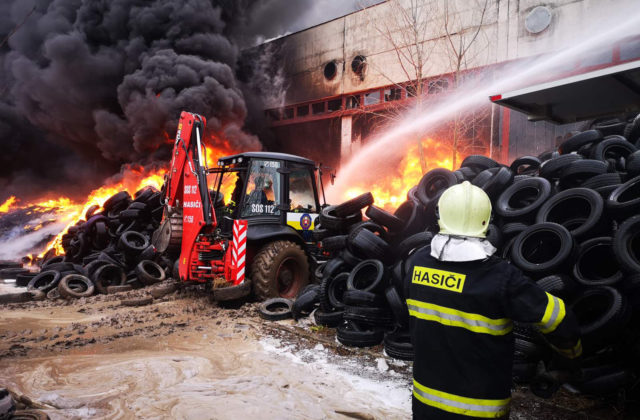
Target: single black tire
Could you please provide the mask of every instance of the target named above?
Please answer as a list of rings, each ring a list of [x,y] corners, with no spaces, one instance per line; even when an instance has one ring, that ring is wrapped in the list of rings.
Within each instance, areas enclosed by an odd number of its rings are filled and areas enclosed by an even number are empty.
[[[320,287],[317,285],[308,285],[296,298],[292,305],[292,314],[293,318],[297,320],[302,316],[306,316],[310,314],[317,306],[319,302],[319,293]]]
[[[344,311],[340,311],[326,312],[319,309],[314,311],[314,319],[316,324],[319,325],[334,328],[341,324],[342,324]]]
[[[626,158],[625,169],[629,177],[635,177],[640,175],[640,150],[632,153]]]
[[[347,217],[353,214],[358,212],[362,209],[374,203],[374,196],[369,192],[367,192],[336,206],[333,211],[337,217]]]
[[[322,310],[327,312],[342,309],[344,305],[341,298],[339,302],[332,301],[330,296],[332,285],[337,279],[341,284],[342,291],[346,290],[346,280],[349,274],[348,272],[341,272],[334,275],[324,277],[321,283],[318,293],[318,299]],[[337,302],[338,306],[334,306]]]
[[[127,204],[131,201],[131,197],[128,192],[124,191],[115,194],[105,201],[103,205],[103,209],[106,214],[111,210],[117,206],[121,206],[123,202]]]
[[[124,270],[119,266],[110,264],[106,264],[97,269],[90,278],[92,279],[97,290],[103,294],[107,294],[107,288],[110,286],[117,286],[124,285],[126,280],[126,275]]]
[[[142,284],[146,285],[150,285],[158,283],[165,280],[166,276],[165,271],[158,264],[153,261],[147,260],[141,260],[137,265],[135,269],[138,279]]]
[[[385,290],[385,296],[396,322],[397,326],[401,327],[408,327],[409,323],[409,315],[408,308],[405,301],[401,297],[397,290],[392,285]]]
[[[43,270],[47,267],[53,264],[61,263],[65,262],[65,256],[61,255],[60,256],[56,256],[47,260],[42,263],[41,268]],[[21,263],[19,267],[23,267]]]
[[[347,290],[361,290],[371,292],[381,290],[384,285],[385,270],[382,262],[377,260],[370,259],[363,261],[353,268],[349,275],[347,283]]]
[[[294,242],[283,240],[278,240],[265,244],[254,257],[250,268],[254,294],[258,299],[262,300],[272,297],[294,298],[302,288],[309,283],[309,268],[307,256],[300,246]]]
[[[612,192],[609,197],[606,204],[608,209],[615,218],[622,220],[628,217],[640,213],[640,175],[627,181]]]
[[[90,279],[82,275],[76,274],[72,274],[66,276],[61,279],[58,288],[61,296],[67,298],[79,298],[92,296],[95,290],[95,286]]]
[[[513,183],[514,173],[508,168],[504,167],[500,167],[489,179],[481,187],[489,197],[493,201],[498,198],[501,193]]]
[[[339,257],[339,258],[343,260],[347,267],[354,267],[360,263],[363,259],[362,257],[356,255],[349,250],[349,248],[345,248],[340,252]]]
[[[481,188],[499,171],[500,167],[496,167],[484,170],[477,174],[471,182],[472,184]]]
[[[462,162],[460,166],[463,167],[469,167],[475,170],[479,173],[480,172],[487,169],[499,166],[499,163],[492,159],[482,155],[470,155],[465,158]]]
[[[640,248],[638,245],[640,242],[640,215],[629,218],[621,224],[615,233],[612,245],[614,255],[623,270],[629,273],[640,273]]]
[[[586,180],[580,184],[580,187],[586,188],[595,189],[602,187],[613,185],[617,185],[621,184],[622,180],[620,174],[616,173],[605,173],[596,175]]]
[[[583,338],[584,344],[591,344],[590,342],[599,341],[604,337],[611,337],[621,328],[624,315],[624,307],[625,303],[623,297],[615,288],[605,286],[584,290],[571,305],[571,309],[575,315],[580,329],[580,333]]]
[[[127,231],[121,235],[118,241],[118,249],[122,251],[126,255],[133,257],[139,255],[143,251],[149,246],[149,240],[142,234],[138,232],[132,231]]]
[[[349,249],[353,250],[355,254],[370,258],[384,260],[388,260],[390,256],[391,252],[389,245],[386,241],[378,236],[374,233],[365,229],[363,229],[358,231],[356,235],[349,237]]]
[[[265,300],[259,307],[259,314],[261,318],[272,321],[281,320],[287,319],[292,317],[292,306],[293,302],[289,299],[277,297]]]
[[[45,293],[54,288],[57,287],[61,279],[60,272],[51,270],[47,270],[40,273],[31,279],[27,286],[27,290],[39,290]]]
[[[374,222],[370,221],[364,221],[356,224],[350,227],[349,232],[349,237],[357,235],[358,231],[364,229],[368,230],[374,233],[386,241],[387,236],[387,232],[384,227]]]
[[[370,205],[365,212],[365,215],[370,219],[376,223],[387,228],[392,231],[399,231],[403,229],[405,222],[401,219],[390,213],[384,210],[373,205]]]
[[[344,300],[344,294],[347,289],[347,282],[349,277],[349,273],[341,273],[334,277],[331,282],[329,282],[326,293],[330,304],[332,308],[341,309],[345,307]]]
[[[398,207],[394,213],[395,216],[404,221],[404,225],[402,229],[394,233],[401,237],[406,237],[415,233],[425,230],[427,222],[423,205],[421,203],[417,203],[411,200],[409,200],[404,202]],[[440,190],[437,194],[438,197],[444,190]]]
[[[573,136],[566,140],[560,145],[559,150],[561,154],[568,154],[577,150],[586,145],[598,142],[603,140],[603,136],[601,132],[597,130],[588,130],[577,134]]]
[[[458,179],[453,172],[443,168],[436,168],[426,173],[421,179],[417,187],[416,196],[421,203],[426,206],[437,194],[439,191],[443,191],[448,188],[458,183]]]
[[[580,239],[598,234],[603,227],[602,220],[604,205],[602,198],[598,193],[592,190],[584,188],[575,188],[563,191],[551,197],[547,202],[542,205],[537,214],[536,219],[536,223],[542,223],[549,222],[561,224],[566,227],[575,238]]]
[[[638,149],[631,143],[621,136],[615,135],[607,137],[596,145],[591,152],[591,158],[598,160],[605,161],[610,158],[617,160],[620,158],[626,158]]]
[[[408,331],[399,330],[385,334],[384,341],[384,349],[386,354],[391,358],[408,361],[413,361],[415,356],[410,334]]]
[[[335,213],[335,206],[327,206],[320,212],[319,220],[323,228],[331,230],[335,232],[342,232],[347,230],[349,226],[359,222],[362,220],[362,215],[360,211],[358,211],[345,217],[338,217]]]
[[[615,257],[611,237],[599,237],[590,239],[580,244],[578,249],[578,253],[573,270],[573,276],[578,282],[587,287],[600,286],[611,286],[620,282],[623,278],[623,274],[620,269],[620,266]]]
[[[572,236],[566,228],[561,225],[554,223],[539,223],[528,228],[517,236],[511,250],[511,259],[512,263],[522,270],[529,273],[540,275],[560,271],[566,267],[572,260],[574,245]]]
[[[577,160],[581,160],[584,158],[582,156],[575,154],[568,154],[566,155],[562,155],[544,162],[542,164],[539,171],[540,176],[549,180],[555,180],[559,178],[562,171],[566,166],[573,162]]]
[[[541,162],[539,158],[532,156],[524,156],[514,160],[510,166],[510,170],[515,174],[513,175],[528,174],[536,174],[541,164]]]
[[[338,251],[344,249],[347,245],[347,235],[339,235],[335,236],[325,237],[321,242],[322,249],[325,251]]]
[[[582,160],[574,161],[567,165],[561,172],[559,183],[559,186],[563,189],[574,188],[579,186],[584,182],[592,177],[606,173],[608,169],[608,163],[598,160],[584,159]]]
[[[337,328],[336,337],[341,344],[350,347],[371,347],[380,344],[384,338],[384,333],[385,332],[373,329],[364,329],[353,322],[347,322]]]

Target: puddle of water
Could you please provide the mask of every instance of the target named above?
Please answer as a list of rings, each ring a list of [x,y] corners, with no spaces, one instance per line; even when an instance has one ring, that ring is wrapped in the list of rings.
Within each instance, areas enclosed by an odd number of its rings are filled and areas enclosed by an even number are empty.
[[[0,377],[6,378],[5,384],[40,401],[60,408],[47,411],[52,419],[87,418],[165,418],[188,419],[236,419],[240,416],[264,419],[344,419],[342,412],[359,414],[360,418],[391,419],[410,418],[410,393],[409,380],[380,368],[380,362],[364,368],[352,360],[352,366],[346,365],[342,357],[333,355],[321,346],[294,354],[292,349],[273,339],[255,340],[244,334],[215,334],[210,333],[178,337],[174,336],[150,340],[137,339],[133,350],[116,352],[96,346],[74,354],[0,363]]]
[[[0,279],[0,295],[5,294],[12,293],[16,293],[23,292],[27,290],[26,287],[16,287],[15,284],[15,279]]]

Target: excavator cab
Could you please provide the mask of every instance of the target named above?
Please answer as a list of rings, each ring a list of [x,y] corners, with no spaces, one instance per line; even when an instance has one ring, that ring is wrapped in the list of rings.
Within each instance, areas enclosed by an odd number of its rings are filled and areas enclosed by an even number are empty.
[[[221,234],[233,240],[235,226],[246,223],[246,258],[249,278],[253,284],[254,295],[261,299],[275,296],[294,297],[309,281],[309,262],[317,262],[322,256],[312,235],[321,207],[318,192],[323,190],[320,168],[312,161],[302,157],[281,153],[259,152],[247,152],[218,159],[218,167],[209,170],[210,174],[215,175],[213,197],[224,197],[224,204],[214,206]]]

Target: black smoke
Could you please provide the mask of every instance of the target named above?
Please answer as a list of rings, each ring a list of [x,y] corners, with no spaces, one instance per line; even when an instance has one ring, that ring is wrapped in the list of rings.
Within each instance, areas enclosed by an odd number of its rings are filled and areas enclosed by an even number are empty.
[[[208,132],[215,132],[218,138],[246,151],[262,148],[257,138],[243,130],[247,109],[241,88],[234,75],[239,50],[228,37],[229,25],[239,14],[235,7],[222,7],[229,1],[196,0],[6,0],[0,3],[0,41],[14,32],[0,48],[0,201],[12,194],[27,198],[42,195],[51,190],[79,197],[128,164],[153,165],[168,161],[171,145],[167,137],[174,135],[180,111],[187,110],[202,114],[208,119]]]

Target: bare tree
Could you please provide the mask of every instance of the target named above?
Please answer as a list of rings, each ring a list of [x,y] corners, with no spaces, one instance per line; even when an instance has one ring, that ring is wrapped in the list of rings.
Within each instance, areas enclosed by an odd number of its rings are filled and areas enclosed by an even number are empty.
[[[388,0],[385,4],[384,16],[369,13],[369,23],[386,42],[396,58],[402,81],[398,80],[398,72],[392,74],[385,68],[372,68],[400,92],[404,92],[403,100],[388,102],[384,112],[377,112],[382,121],[393,122],[400,120],[410,106],[421,109],[436,105],[433,100],[435,93],[460,88],[471,67],[478,62],[487,50],[488,42],[482,31],[487,15],[489,0],[427,0]],[[457,163],[457,155],[477,147],[477,125],[486,119],[484,112],[472,111],[457,113],[443,138],[443,146],[450,150],[454,168]],[[422,173],[427,171],[427,163],[422,141],[427,133],[416,133]],[[451,73],[453,86],[449,86],[448,79],[426,80],[434,71],[433,62],[438,63],[439,73]],[[401,96],[391,91],[392,96]]]

